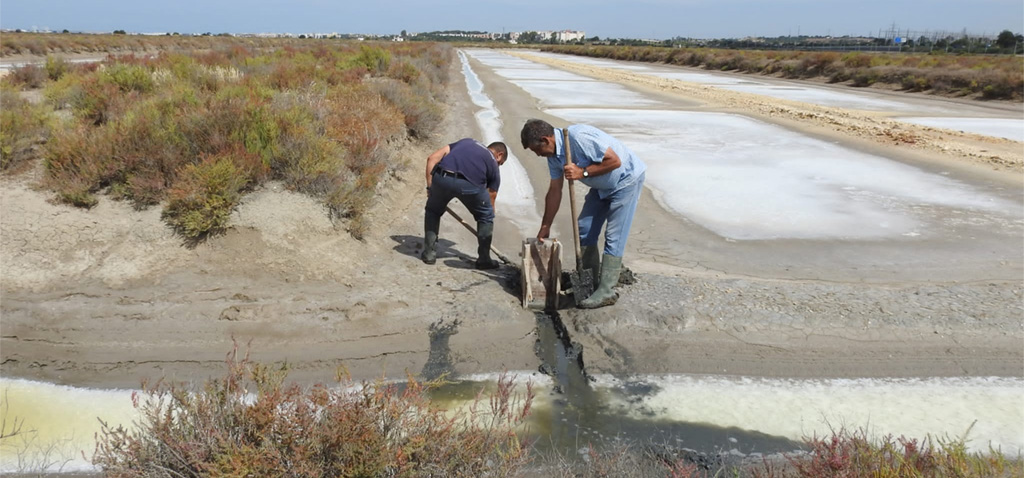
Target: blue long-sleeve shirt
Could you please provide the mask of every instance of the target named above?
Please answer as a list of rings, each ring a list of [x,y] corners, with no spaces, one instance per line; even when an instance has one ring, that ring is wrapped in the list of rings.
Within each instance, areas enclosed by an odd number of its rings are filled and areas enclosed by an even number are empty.
[[[569,130],[569,139],[573,163],[582,168],[602,162],[606,149],[611,148],[621,160],[621,166],[605,174],[583,178],[581,183],[598,190],[599,197],[604,198],[613,192],[633,184],[646,170],[646,165],[628,148],[612,136],[595,127],[587,125],[570,125]],[[563,146],[563,129],[555,128],[556,154],[547,158],[551,180],[563,178],[565,161],[565,150]]]

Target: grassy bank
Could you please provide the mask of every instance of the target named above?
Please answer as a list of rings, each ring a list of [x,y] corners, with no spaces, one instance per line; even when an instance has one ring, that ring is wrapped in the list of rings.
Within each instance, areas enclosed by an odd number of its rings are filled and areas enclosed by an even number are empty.
[[[542,46],[544,51],[610,59],[661,63],[702,68],[709,70],[761,74],[796,79],[817,79],[859,87],[882,86],[908,91],[921,91],[947,96],[1024,101],[1024,58],[1017,56],[1006,56],[887,53],[779,51],[617,46]]]
[[[351,232],[359,238],[365,230],[364,214],[380,183],[400,165],[390,156],[403,141],[428,135],[443,116],[441,96],[452,54],[450,47],[433,44],[375,44],[309,40],[299,45],[268,49],[247,47],[230,40],[205,51],[179,53],[164,51],[154,55],[109,57],[101,63],[70,63],[57,56],[48,57],[44,66],[30,65],[19,68],[3,78],[3,171],[17,170],[20,163],[42,156],[45,166],[44,186],[54,191],[60,201],[85,208],[96,204],[97,193],[107,193],[141,208],[162,204],[166,221],[191,241],[221,230],[244,192],[269,179],[281,180],[292,189],[321,198],[335,217],[348,219]],[[22,101],[17,91],[38,90],[45,99],[45,108]]]
[[[305,39],[240,37],[207,35],[203,36],[159,35],[90,34],[6,32],[0,37],[0,58],[18,55],[31,56],[64,55],[75,54],[144,53],[153,53],[161,51],[186,51],[208,50],[232,46],[238,46],[248,48],[275,48],[303,43]]]

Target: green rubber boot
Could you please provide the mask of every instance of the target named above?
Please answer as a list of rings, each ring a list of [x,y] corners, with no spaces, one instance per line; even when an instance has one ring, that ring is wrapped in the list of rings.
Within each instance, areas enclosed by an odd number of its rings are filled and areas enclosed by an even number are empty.
[[[603,254],[602,265],[600,276],[600,282],[593,294],[589,297],[579,303],[579,308],[591,309],[608,306],[615,304],[618,298],[618,293],[612,288],[617,285],[622,265],[622,257],[613,256],[608,254]]]
[[[582,266],[584,270],[589,270],[592,275],[591,278],[591,284],[598,284],[600,276],[600,249],[596,246],[581,246],[581,252]]]
[[[436,263],[436,244],[440,223],[440,217],[428,211],[425,213],[424,226],[425,233],[424,238],[424,248],[421,254],[421,260],[425,263],[431,265]]]
[[[421,254],[421,260],[426,264],[432,265],[436,263],[436,247],[437,233],[429,231],[425,233],[424,242],[424,248]]]
[[[478,252],[478,258],[475,264],[476,269],[482,270],[497,269],[501,264],[490,258],[490,250],[492,242],[494,225],[493,222],[486,223],[482,222],[477,222]]]

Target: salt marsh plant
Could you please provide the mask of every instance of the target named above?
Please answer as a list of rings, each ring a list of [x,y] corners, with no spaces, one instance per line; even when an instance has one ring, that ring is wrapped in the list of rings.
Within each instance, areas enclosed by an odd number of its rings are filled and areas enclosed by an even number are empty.
[[[985,99],[1002,99],[1020,101],[1024,98],[1024,59],[1018,56],[950,55],[939,53],[849,53],[790,51],[734,50],[703,48],[676,48],[625,46],[581,46],[566,45],[541,47],[546,51],[621,60],[665,63],[714,70],[773,75],[789,78],[822,78],[834,83],[850,82],[852,86],[864,87],[876,84],[886,84],[912,91],[922,91],[949,96],[962,96],[975,95]]]
[[[7,85],[0,85],[0,170],[6,171],[26,162],[34,156],[36,148],[45,142],[49,135],[52,120],[49,113],[45,107],[33,104],[21,97],[17,90]]]
[[[810,478],[821,477],[854,478],[1012,478],[1024,476],[1024,464],[1020,460],[1007,458],[1000,449],[990,449],[988,453],[969,452],[965,441],[970,429],[961,437],[926,437],[922,439],[888,435],[873,440],[864,430],[853,431],[839,429],[824,437],[808,437],[804,442],[808,452],[787,456],[785,462],[767,463],[753,470],[754,478]]]
[[[150,57],[109,57],[96,67],[67,67],[55,62],[46,69],[26,66],[4,80],[9,88],[32,88],[38,75],[49,108],[70,110],[72,119],[60,123],[51,140],[40,148],[45,167],[44,185],[55,191],[59,200],[87,208],[96,203],[99,192],[130,201],[139,209],[163,203],[165,219],[188,239],[198,239],[223,228],[240,195],[267,179],[280,180],[293,189],[322,199],[336,218],[347,219],[350,231],[359,238],[366,229],[364,215],[379,187],[401,163],[392,159],[402,141],[427,136],[443,117],[439,96],[452,53],[448,47],[428,44],[404,46],[311,42],[263,51],[237,44],[193,54],[164,52]],[[29,134],[12,126],[6,145],[28,143]],[[243,175],[237,182],[226,181],[226,175]],[[257,158],[262,166],[254,168],[251,159]]]
[[[286,383],[287,371],[254,363],[234,351],[228,355],[226,377],[208,381],[200,391],[181,384],[157,383],[132,398],[142,417],[133,429],[104,426],[93,461],[108,477],[186,476],[243,477],[248,476],[310,477],[330,476],[353,477],[446,477],[512,476],[527,463],[527,446],[515,431],[527,418],[534,395],[529,384],[524,395],[513,392],[513,378],[501,376],[496,391],[487,397],[482,391],[470,407],[453,414],[431,405],[427,391],[436,384],[408,379],[404,384],[381,381],[355,383],[340,372],[337,384],[306,387]]]

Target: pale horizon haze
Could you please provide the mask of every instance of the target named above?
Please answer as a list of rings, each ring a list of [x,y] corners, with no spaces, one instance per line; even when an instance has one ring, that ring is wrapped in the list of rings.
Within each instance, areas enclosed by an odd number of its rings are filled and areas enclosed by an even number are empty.
[[[543,30],[583,30],[588,37],[664,39],[676,37],[701,38],[740,38],[748,36],[825,35],[873,36],[894,26],[901,31],[962,33],[994,36],[1005,29],[1019,35],[1024,29],[1024,3],[1020,0],[935,0],[928,2],[905,0],[842,2],[831,0],[653,0],[566,0],[557,2],[489,0],[375,0],[361,2],[320,0],[183,0],[172,2],[109,0],[4,0],[0,7],[0,28],[7,29],[100,32],[123,30],[133,33],[353,33],[382,35],[447,30],[501,32]]]

